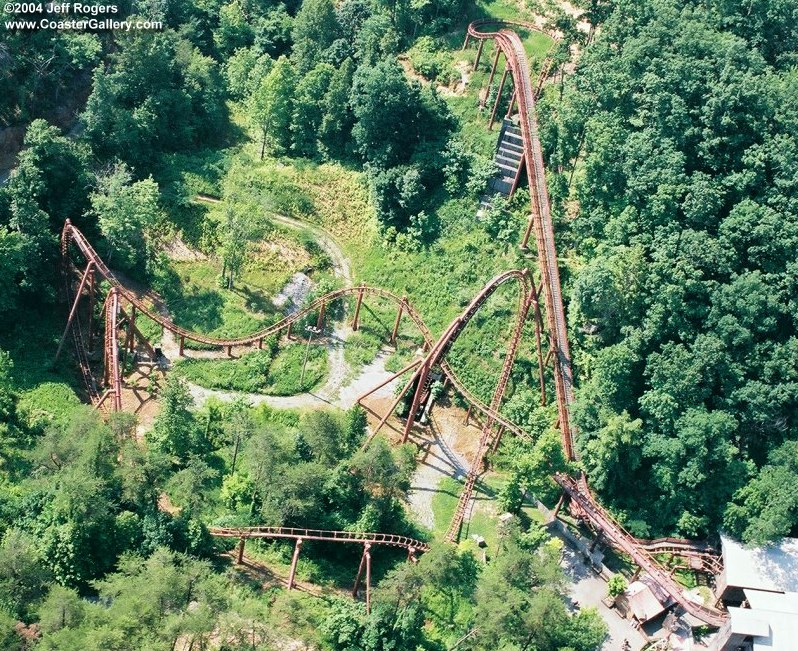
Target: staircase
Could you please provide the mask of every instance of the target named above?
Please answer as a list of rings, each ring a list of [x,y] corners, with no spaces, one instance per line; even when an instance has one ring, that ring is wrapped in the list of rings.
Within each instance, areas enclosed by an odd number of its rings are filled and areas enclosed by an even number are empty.
[[[497,166],[497,173],[489,182],[487,191],[481,199],[477,217],[481,217],[492,205],[492,199],[497,193],[508,197],[511,192],[523,158],[523,146],[520,128],[512,120],[504,119],[502,123],[496,154],[494,160]]]

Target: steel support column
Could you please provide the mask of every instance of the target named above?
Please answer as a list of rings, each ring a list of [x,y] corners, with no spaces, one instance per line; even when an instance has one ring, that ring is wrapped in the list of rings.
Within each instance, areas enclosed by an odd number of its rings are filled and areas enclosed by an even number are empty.
[[[179,356],[182,357],[184,356],[184,352],[185,338],[182,334],[179,339]]]
[[[301,537],[296,539],[295,547],[292,558],[288,582],[288,589],[289,591],[293,589],[294,582],[297,564],[303,541]]]
[[[135,348],[135,336],[136,328],[135,324],[136,318],[136,309],[137,309],[135,305],[131,305],[131,313],[128,319],[128,329],[126,345],[128,352],[133,353]]]
[[[88,282],[89,286],[88,291],[88,332],[87,351],[92,352],[93,342],[94,316],[95,296],[95,271],[93,266],[89,273],[89,277]]]
[[[393,374],[388,378],[376,386],[370,389],[356,399],[356,403],[358,404],[367,397],[404,374],[405,373],[411,370],[420,364],[422,360],[416,360],[399,371]]]
[[[323,328],[324,318],[325,314],[326,302],[322,302],[320,308],[319,314],[317,319],[316,328],[320,330]]]
[[[90,261],[87,266],[83,274],[71,308],[69,316],[56,353],[53,364],[57,363],[63,348],[64,343],[68,334],[73,320],[77,311],[83,289],[88,279],[90,273],[94,267],[94,262]]]
[[[517,188],[520,181],[522,171],[526,163],[526,158],[525,154],[522,154],[509,194],[509,198],[512,198]],[[530,214],[530,218],[521,247],[523,249],[527,248],[528,240],[530,235],[533,222],[532,217]]]
[[[418,381],[409,412],[408,413],[405,426],[403,433],[402,443],[406,443],[415,420],[415,415],[419,407],[429,373],[430,369],[430,361],[425,361],[420,370]]]
[[[391,344],[395,344],[397,339],[398,331],[403,313],[404,307],[407,300],[407,296],[402,296],[393,328],[390,341]]]
[[[501,50],[497,46],[494,59],[489,77],[487,84],[488,93],[489,92],[495,73],[497,66],[500,54],[501,54]]]
[[[516,100],[516,95],[517,91],[515,87],[511,96],[507,112],[505,117],[508,119],[511,117]]]
[[[493,125],[501,98],[504,86],[508,73],[508,69],[506,65],[502,75],[499,87],[496,98],[491,115],[488,126],[488,130],[492,130]]]
[[[358,292],[357,297],[354,316],[352,324],[352,330],[357,332],[359,325],[359,317],[363,298],[364,292],[364,286],[362,285]]]
[[[483,50],[484,42],[483,40],[479,40],[479,42],[474,64],[474,71],[476,71],[480,60],[481,56]]]
[[[236,564],[240,565],[243,564],[244,551],[245,547],[245,538],[242,536],[239,540],[237,547]]]

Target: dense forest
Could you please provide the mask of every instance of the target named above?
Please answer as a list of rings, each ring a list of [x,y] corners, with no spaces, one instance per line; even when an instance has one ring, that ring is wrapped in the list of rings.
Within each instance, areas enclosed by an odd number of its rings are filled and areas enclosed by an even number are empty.
[[[798,479],[798,288],[796,284],[798,229],[798,99],[796,7],[792,2],[656,2],[618,2],[568,81],[563,99],[549,97],[547,136],[550,160],[564,171],[552,186],[562,202],[570,195],[578,199],[579,212],[566,226],[580,264],[572,276],[571,326],[579,347],[580,379],[577,417],[583,461],[592,483],[639,536],[674,534],[705,537],[722,527],[745,540],[759,542],[796,531],[798,505],[793,487]],[[580,158],[568,195],[572,163]]]
[[[720,529],[753,544],[798,532],[798,109],[798,8],[789,0],[746,3],[733,0],[593,0],[582,7],[593,28],[586,34],[555,3],[377,0],[120,2],[120,11],[164,22],[152,32],[3,31],[0,40],[0,117],[4,147],[16,155],[0,193],[0,641],[3,650],[273,649],[296,643],[333,651],[477,650],[596,651],[607,630],[596,609],[569,607],[558,541],[522,511],[525,490],[553,506],[559,496],[549,475],[566,468],[551,406],[541,408],[532,350],[522,350],[503,411],[536,437],[533,445],[506,437],[491,463],[510,478],[492,498],[518,517],[498,530],[488,558],[468,539],[455,548],[415,522],[405,507],[417,450],[368,436],[364,411],[275,409],[241,400],[195,402],[188,383],[252,393],[292,395],[323,381],[326,361],[312,348],[273,341],[237,360],[180,362],[164,382],[150,381],[161,408],[146,427],[126,413],[104,420],[81,400],[80,381],[72,360],[51,361],[64,327],[58,238],[66,218],[78,225],[115,271],[162,296],[180,325],[215,334],[241,336],[280,318],[265,295],[299,270],[312,274],[315,296],[340,285],[329,255],[307,230],[292,236],[261,216],[269,212],[307,221],[338,238],[354,263],[354,278],[409,295],[439,332],[494,272],[533,266],[516,245],[529,210],[526,190],[474,218],[493,166],[496,135],[484,129],[496,84],[478,97],[491,62],[482,60],[469,90],[459,52],[467,20],[488,16],[511,18],[544,11],[563,39],[527,39],[534,67],[549,53],[555,65],[540,102],[541,133],[549,174],[577,381],[575,415],[582,468],[605,505],[637,536],[715,537]],[[322,595],[281,589],[271,570],[287,568],[293,551],[287,543],[248,543],[249,571],[232,568],[230,546],[211,538],[207,526],[254,524],[399,533],[434,542],[416,565],[397,552],[379,551],[371,612],[347,595],[360,550],[308,544],[298,568],[301,580],[326,586]],[[498,294],[452,350],[452,365],[489,401],[500,361],[512,294]],[[380,350],[394,315],[375,306],[345,352],[350,367],[360,369]],[[421,341],[401,330],[393,370],[406,364]],[[193,268],[170,260],[166,244],[178,240],[197,253]],[[266,240],[281,242],[267,266],[261,244]],[[161,333],[143,318],[138,326],[155,338]]]

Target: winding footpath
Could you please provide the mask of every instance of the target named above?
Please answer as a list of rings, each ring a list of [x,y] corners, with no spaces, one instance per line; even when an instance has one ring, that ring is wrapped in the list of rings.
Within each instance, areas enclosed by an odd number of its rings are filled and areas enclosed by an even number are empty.
[[[290,396],[272,396],[256,393],[246,393],[205,388],[190,382],[189,387],[196,404],[201,405],[210,397],[225,401],[229,401],[243,397],[253,405],[266,404],[275,408],[316,408],[327,405],[333,405],[345,408],[351,407],[355,399],[342,401],[342,395],[350,393],[344,383],[351,370],[344,357],[344,343],[353,330],[341,323],[335,323],[326,344],[329,364],[329,373],[324,385],[316,392],[306,392]],[[330,233],[321,227],[285,215],[269,214],[269,220],[294,230],[310,232],[325,254],[329,256],[335,276],[343,281],[343,285],[353,285],[350,263],[343,250]],[[170,359],[178,356],[179,346],[175,335],[165,329],[163,335],[164,354]],[[220,203],[219,199],[205,195],[196,195],[195,200],[206,203]],[[382,368],[382,373],[377,378],[377,382],[388,377],[389,373]],[[218,358],[225,354],[215,351],[206,356]],[[349,385],[358,383],[357,379]]]

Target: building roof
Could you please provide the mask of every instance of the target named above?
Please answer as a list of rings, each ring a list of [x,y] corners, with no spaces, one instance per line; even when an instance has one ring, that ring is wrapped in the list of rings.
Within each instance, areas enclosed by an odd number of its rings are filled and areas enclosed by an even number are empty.
[[[753,651],[794,651],[798,637],[798,593],[789,593],[783,594],[753,590],[745,590],[745,595],[752,608],[729,608],[732,632],[753,637]]]
[[[721,542],[727,586],[775,592],[798,592],[798,538],[783,538],[778,543],[754,548],[746,548],[740,543],[722,535]]]
[[[639,621],[644,622],[648,621],[661,613],[674,602],[664,590],[648,575],[643,575],[640,579],[630,584],[625,591],[625,596],[634,615]]]

